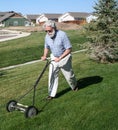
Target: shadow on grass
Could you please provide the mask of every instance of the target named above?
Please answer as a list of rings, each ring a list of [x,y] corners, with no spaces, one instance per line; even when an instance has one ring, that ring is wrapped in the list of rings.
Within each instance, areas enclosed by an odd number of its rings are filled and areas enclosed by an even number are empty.
[[[7,73],[5,71],[0,71],[0,78],[1,78]]]
[[[87,77],[79,79],[78,81],[78,85],[79,89],[81,89],[93,84],[96,84],[102,82],[103,78],[104,77],[96,76],[90,76],[92,77]]]
[[[92,77],[87,77],[79,79],[77,82],[77,86],[79,90],[87,87],[90,85],[95,84],[102,82],[103,78],[104,77],[96,76],[90,76]],[[61,96],[70,91],[71,91],[71,88],[67,88],[63,90],[56,95],[56,99],[57,98]]]

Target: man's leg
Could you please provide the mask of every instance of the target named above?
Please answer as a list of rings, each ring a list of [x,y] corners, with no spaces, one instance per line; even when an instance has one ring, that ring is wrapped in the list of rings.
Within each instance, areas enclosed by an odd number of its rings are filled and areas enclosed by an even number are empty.
[[[49,93],[49,96],[54,97],[55,97],[57,91],[58,85],[58,77],[59,69],[58,64],[53,61],[52,62],[50,65],[49,70],[49,85],[48,89]]]
[[[66,80],[71,88],[73,90],[74,90],[77,84],[77,81],[74,74],[72,67],[72,61],[71,63],[72,59],[71,55],[69,55],[65,57],[61,62],[63,62],[63,67],[62,65],[61,70],[63,74],[66,79]]]

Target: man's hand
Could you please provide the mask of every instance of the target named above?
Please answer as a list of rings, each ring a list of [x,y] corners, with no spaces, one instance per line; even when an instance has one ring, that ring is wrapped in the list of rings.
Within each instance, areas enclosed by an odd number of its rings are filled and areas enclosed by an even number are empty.
[[[59,62],[61,59],[62,58],[56,57],[55,57],[54,61],[57,62]]]
[[[43,61],[47,59],[47,57],[46,56],[42,56],[41,59],[42,61],[43,59]]]

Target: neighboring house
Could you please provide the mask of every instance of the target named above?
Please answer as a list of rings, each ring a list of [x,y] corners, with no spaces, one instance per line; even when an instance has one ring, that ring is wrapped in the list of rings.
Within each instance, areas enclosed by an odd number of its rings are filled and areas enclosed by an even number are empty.
[[[98,17],[95,16],[91,14],[92,15],[89,15],[86,19],[87,23],[91,23],[89,22],[93,21],[97,20]]]
[[[68,12],[63,14],[58,18],[58,22],[70,22],[80,24],[86,23],[86,16],[87,18],[90,14],[91,13],[81,12]]]
[[[3,15],[4,17],[7,12],[0,12],[0,22],[1,21],[1,17],[2,19]],[[4,27],[4,24],[1,22],[0,23],[0,27]]]
[[[29,14],[25,16],[27,17],[26,18],[32,22],[30,23],[36,24],[36,19],[41,15],[37,14]]]
[[[63,14],[41,14],[38,18],[37,16],[36,23],[37,24],[41,24],[48,20],[53,20],[57,22],[58,22],[58,17],[62,15]]]
[[[19,13],[13,12],[15,11],[12,11],[8,12],[0,12],[0,26],[4,27],[13,26],[25,26],[29,24],[30,22],[30,21]]]

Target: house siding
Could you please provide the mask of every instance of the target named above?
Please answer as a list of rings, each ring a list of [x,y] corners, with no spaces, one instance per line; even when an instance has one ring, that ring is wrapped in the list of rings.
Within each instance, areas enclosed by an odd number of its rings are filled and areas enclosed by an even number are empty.
[[[44,15],[39,16],[36,20],[36,24],[40,24],[48,20],[48,18]]]
[[[69,12],[64,14],[58,18],[58,22],[70,23],[81,24],[85,24],[86,22],[86,18],[89,14],[90,13],[78,12]]]
[[[25,23],[28,21],[24,18],[13,18],[15,17],[7,19],[4,21],[4,23],[6,27],[11,26],[25,26]]]

